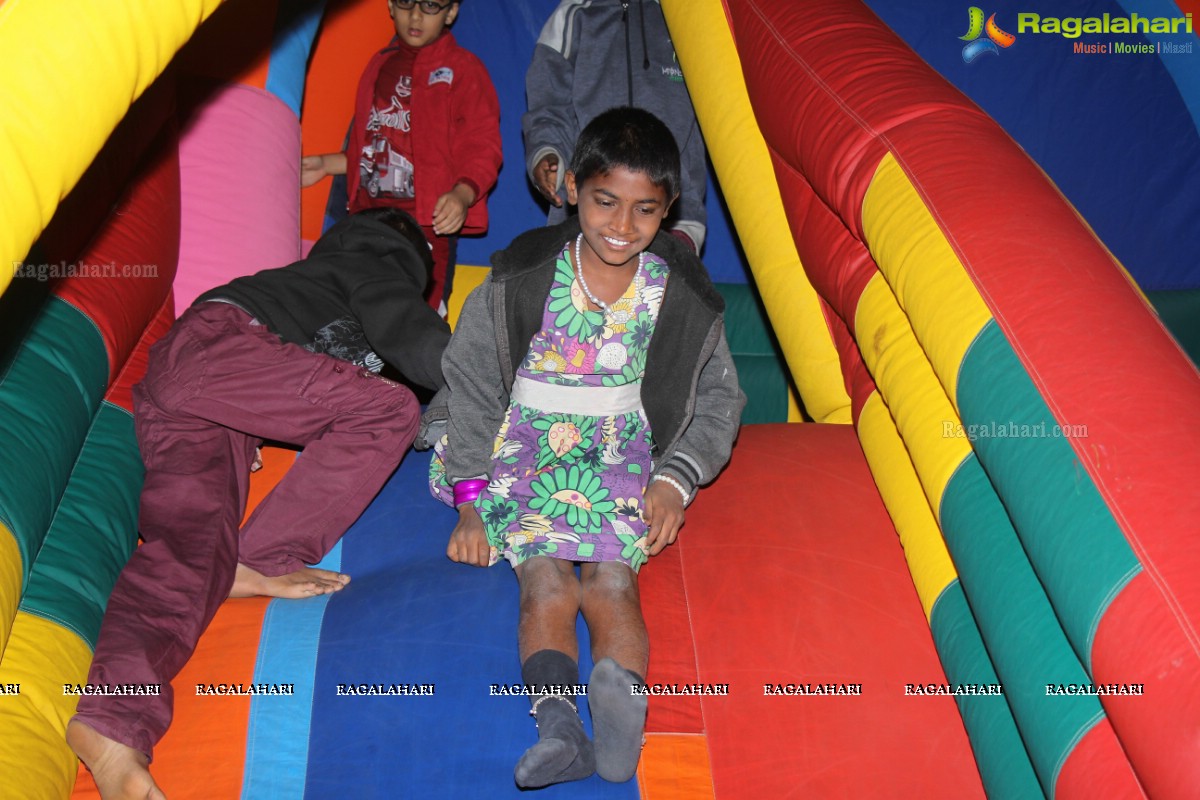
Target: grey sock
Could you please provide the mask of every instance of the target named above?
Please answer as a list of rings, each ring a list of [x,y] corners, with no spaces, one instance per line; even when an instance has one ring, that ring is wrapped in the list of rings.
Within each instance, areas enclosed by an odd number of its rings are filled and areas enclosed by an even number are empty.
[[[647,708],[647,696],[633,694],[633,687],[644,685],[643,679],[635,673],[622,667],[610,658],[604,658],[594,668],[589,682],[588,701],[591,712],[595,742],[596,771],[604,779],[613,782],[626,782],[635,774],[642,747]]]
[[[548,695],[533,695],[534,713],[538,726],[539,742],[525,752],[516,765],[513,777],[521,788],[537,788],[557,783],[583,779],[595,773],[595,759],[593,745],[586,735],[573,697]],[[578,664],[561,651],[543,650],[531,655],[522,666],[522,679],[527,686],[574,686],[579,682]]]

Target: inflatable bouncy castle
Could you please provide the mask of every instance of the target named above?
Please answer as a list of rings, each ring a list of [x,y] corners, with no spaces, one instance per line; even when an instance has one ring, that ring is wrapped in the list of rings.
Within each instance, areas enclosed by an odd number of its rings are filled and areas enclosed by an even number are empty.
[[[1200,793],[1200,376],[1195,365],[1200,274],[1200,53],[1194,0],[1088,0],[1063,10],[870,0],[661,0],[713,164],[705,261],[727,302],[726,324],[748,404],[731,464],[693,503],[678,542],[644,567],[639,582],[652,645],[647,736],[636,780],[612,785],[597,777],[544,790],[547,796],[613,798],[921,797],[1192,798]],[[64,742],[113,581],[136,544],[141,473],[129,392],[145,370],[147,349],[198,293],[229,278],[296,260],[324,227],[329,186],[299,190],[299,156],[341,148],[361,67],[389,36],[383,0],[43,0],[0,1],[0,249],[13,270],[0,271],[0,797],[96,797],[95,787]],[[410,452],[385,489],[322,563],[355,579],[338,595],[301,601],[229,600],[171,690],[176,714],[151,768],[168,797],[516,798],[511,768],[534,736],[526,699],[492,690],[516,679],[516,583],[506,566],[469,570],[443,555],[454,515],[427,495],[427,454]],[[554,0],[464,1],[453,34],[486,63],[501,98],[505,165],[490,201],[491,231],[460,244],[450,318],[498,248],[544,218],[522,171],[523,71]],[[268,447],[250,499],[269,491],[296,453]],[[278,687],[254,696],[213,687]]]

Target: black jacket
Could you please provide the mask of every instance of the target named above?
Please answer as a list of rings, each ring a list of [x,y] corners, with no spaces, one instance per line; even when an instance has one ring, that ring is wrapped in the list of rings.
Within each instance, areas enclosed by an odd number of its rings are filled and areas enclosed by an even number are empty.
[[[308,257],[283,267],[262,271],[205,292],[195,301],[227,300],[248,312],[286,341],[311,348],[323,332],[337,325],[344,332],[360,330],[370,348],[407,380],[434,390],[444,385],[440,362],[450,334],[448,324],[424,301],[423,294],[428,278],[426,261],[406,236],[369,213],[352,215],[336,224],[314,245]]]

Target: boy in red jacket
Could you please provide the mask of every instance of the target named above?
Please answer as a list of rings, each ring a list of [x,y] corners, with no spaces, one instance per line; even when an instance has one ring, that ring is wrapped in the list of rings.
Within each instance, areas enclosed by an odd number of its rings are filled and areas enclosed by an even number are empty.
[[[433,247],[434,268],[428,300],[436,309],[448,291],[458,233],[483,233],[487,227],[486,196],[494,185],[502,162],[498,97],[485,67],[477,57],[457,44],[448,28],[458,15],[461,3],[430,0],[387,0],[395,32],[395,38],[369,62],[359,82],[354,116],[345,152],[306,156],[302,160],[301,183],[306,188],[328,175],[346,174],[350,213],[379,206],[395,206],[415,216]]]

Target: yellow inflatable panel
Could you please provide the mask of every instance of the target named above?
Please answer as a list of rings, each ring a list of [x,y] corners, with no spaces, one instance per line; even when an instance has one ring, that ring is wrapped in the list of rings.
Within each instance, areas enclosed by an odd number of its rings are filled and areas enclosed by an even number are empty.
[[[808,413],[817,421],[847,423],[851,422],[850,400],[845,391],[839,360],[815,292],[804,272],[792,240],[768,151],[750,106],[740,64],[721,0],[662,0],[663,9],[720,184],[775,333]]]
[[[200,24],[219,6],[222,0],[124,0],[9,0],[0,7],[0,161],[0,263],[7,265],[23,260],[62,200],[78,180],[129,107],[159,75]],[[0,269],[0,293],[13,277],[9,269]]]
[[[932,509],[940,509],[942,495],[952,475],[972,452],[968,438],[958,435],[960,420],[912,331],[909,322],[883,276],[877,273],[865,287],[858,304],[855,325],[856,335],[863,358],[906,446]]]
[[[77,635],[44,618],[19,611],[0,669],[0,722],[0,798],[67,797],[73,786],[78,766],[76,758],[65,742],[66,725],[78,703],[77,696],[64,692],[64,685],[82,684],[86,679],[93,652]],[[30,794],[34,786],[39,793]]]
[[[460,314],[463,306],[468,295],[483,282],[490,270],[490,267],[457,265],[455,269],[451,294],[447,304],[447,319],[452,328]]]
[[[904,312],[908,317],[919,341],[951,401],[957,409],[957,377],[964,354],[992,315],[953,249],[901,167],[889,152],[882,160],[864,198],[863,213],[864,232],[873,256]]]
[[[858,421],[858,432],[865,455],[887,510],[897,529],[907,562],[923,608],[928,621],[936,600],[957,575],[939,527],[912,465],[910,457],[890,415],[877,391],[867,399]]]
[[[14,536],[4,524],[0,521],[0,659],[3,658],[7,642],[17,610],[23,583],[23,567],[20,552]]]

